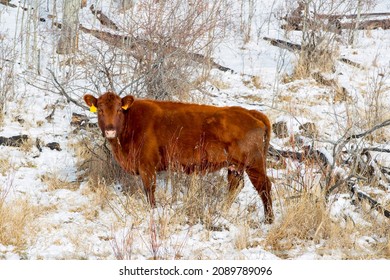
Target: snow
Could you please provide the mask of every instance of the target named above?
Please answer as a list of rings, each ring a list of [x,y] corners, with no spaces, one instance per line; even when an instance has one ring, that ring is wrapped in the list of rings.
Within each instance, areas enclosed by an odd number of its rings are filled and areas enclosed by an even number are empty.
[[[27,53],[18,44],[14,55],[16,83],[15,91],[7,104],[6,113],[0,128],[0,136],[9,137],[22,134],[28,135],[32,142],[30,149],[0,146],[0,160],[7,160],[12,168],[0,175],[0,198],[6,193],[5,199],[6,203],[25,198],[40,209],[40,213],[33,222],[32,229],[26,229],[26,249],[21,253],[12,245],[0,244],[0,259],[114,259],[118,257],[118,252],[131,259],[151,259],[156,252],[163,259],[223,259],[274,260],[282,258],[262,246],[266,234],[272,226],[263,224],[263,210],[261,202],[256,200],[257,195],[247,177],[243,189],[232,206],[229,217],[220,217],[213,231],[200,221],[194,224],[177,224],[176,229],[170,228],[167,238],[153,240],[152,224],[163,218],[174,220],[174,207],[160,205],[149,213],[139,210],[140,202],[130,200],[135,210],[130,214],[123,205],[129,201],[121,191],[121,184],[111,186],[109,198],[101,205],[97,204],[99,194],[90,192],[86,177],[79,181],[80,173],[77,167],[79,160],[71,145],[84,135],[74,135],[70,124],[73,112],[94,116],[51,92],[52,86],[42,83],[42,78],[25,64]],[[221,106],[235,105],[263,111],[275,122],[286,121],[290,137],[298,134],[300,125],[309,122],[316,123],[324,138],[317,148],[333,163],[334,159],[328,143],[337,141],[350,123],[361,123],[362,119],[351,119],[350,112],[367,110],[365,92],[369,91],[370,81],[380,73],[385,75],[382,100],[388,106],[390,82],[388,75],[390,67],[390,30],[361,31],[354,48],[341,44],[339,55],[361,64],[367,69],[363,71],[338,61],[335,75],[340,83],[350,93],[354,102],[352,106],[330,101],[332,97],[327,89],[314,83],[312,79],[294,81],[284,84],[280,82],[281,76],[292,73],[295,55],[271,45],[261,37],[287,39],[273,12],[285,2],[281,1],[257,1],[250,42],[244,44],[234,27],[216,48],[213,58],[220,64],[235,70],[235,74],[212,70],[212,76],[226,84],[226,88],[210,87],[210,98],[207,103]],[[50,78],[49,69],[55,70],[60,79],[70,75],[78,75],[66,66],[57,66],[66,59],[52,52],[59,33],[47,23],[41,23],[39,29],[42,76]],[[337,223],[346,224],[346,218],[362,226],[369,225],[360,209],[352,204],[350,194],[337,194],[329,198],[329,214]],[[21,40],[23,34],[20,20],[23,10],[0,5],[0,34],[4,45]],[[291,249],[289,256],[297,260],[342,259],[344,253],[336,250],[330,253],[319,254],[320,244],[308,242],[306,247]],[[255,207],[256,211],[249,216],[258,226],[249,228],[247,233],[230,219],[247,211],[248,207]],[[381,237],[365,236],[355,241],[369,252],[370,244],[386,241]],[[78,187],[72,188],[53,188],[43,179],[48,176]],[[39,152],[34,143],[38,138],[45,143],[58,142],[63,150],[57,151],[44,147]],[[77,100],[89,89],[86,80],[84,85],[73,84],[72,96]],[[97,24],[90,12],[84,8],[81,19],[82,23],[91,27]],[[285,172],[269,168],[269,176],[279,178],[274,184],[275,192],[281,187],[280,178]],[[244,248],[234,245],[241,234],[248,234],[249,243],[255,244]],[[282,219],[283,204],[275,198],[276,223]],[[386,0],[381,0],[375,8],[375,12],[390,11],[390,7]],[[251,76],[259,76],[261,87],[248,86],[242,81],[250,81]],[[274,147],[285,147],[292,150],[285,139],[272,139]],[[45,118],[53,111],[49,107],[57,103],[53,121],[49,123]],[[377,193],[384,196],[383,203],[390,199],[388,184],[387,191]],[[335,173],[345,176],[345,169],[336,167]],[[382,164],[389,163],[389,157],[384,156],[380,158]],[[46,87],[47,91],[36,88],[33,84]],[[130,244],[131,252],[126,252],[124,247]],[[81,33],[81,40],[89,36]],[[383,144],[388,148],[388,140]]]

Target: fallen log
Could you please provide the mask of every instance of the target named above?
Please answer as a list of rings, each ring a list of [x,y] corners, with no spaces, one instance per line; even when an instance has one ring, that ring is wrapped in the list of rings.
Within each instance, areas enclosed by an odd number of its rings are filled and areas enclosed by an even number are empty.
[[[301,51],[302,49],[301,45],[299,44],[293,43],[283,40],[279,39],[275,39],[267,37],[263,37],[263,40],[268,41],[274,46],[294,52]],[[339,61],[347,64],[361,69],[365,69],[365,67],[358,63],[346,58],[338,58]]]
[[[359,68],[363,70],[365,69],[365,67],[358,63],[350,60],[351,59],[344,58],[341,58],[337,59],[341,62],[342,62],[349,65],[353,66],[357,68]]]
[[[355,19],[359,16],[357,14],[341,15],[336,15],[320,14],[316,14],[316,18],[317,17],[321,19],[325,19],[334,20],[339,19],[337,20],[346,19]],[[390,12],[380,12],[376,13],[361,13],[360,16],[361,18],[376,17],[386,16],[390,16]]]
[[[0,4],[14,8],[18,7],[14,4],[10,3],[12,1],[10,0],[0,0]]]
[[[120,30],[119,29],[117,25],[109,18],[100,10],[96,10],[93,4],[92,6],[91,4],[90,9],[91,11],[96,17],[100,22],[101,24],[110,28],[116,31]]]
[[[156,52],[164,48],[167,54],[175,53],[173,52],[181,53],[193,61],[202,64],[206,65],[224,72],[237,73],[233,69],[221,65],[216,62],[211,58],[208,58],[203,55],[195,53],[189,53],[177,47],[171,46],[163,46],[160,44],[147,40],[132,36],[113,34],[108,32],[97,30],[89,29],[81,25],[80,24],[79,29],[85,33],[90,34],[100,40],[105,42],[110,45],[121,49],[125,51],[130,51],[135,58],[140,61],[143,59],[137,54],[136,49],[140,53],[147,52]],[[58,28],[62,28],[62,24],[56,22],[52,24]]]
[[[301,45],[278,39],[275,39],[267,37],[263,37],[263,40],[268,41],[272,44],[270,45],[276,46],[280,48],[286,49],[292,52],[299,51],[302,49]]]
[[[142,49],[141,53],[147,51],[157,52],[163,47],[167,54],[174,53],[174,52],[181,53],[195,62],[208,65],[221,71],[226,72],[230,71],[230,72],[234,73],[235,71],[227,67],[221,65],[217,63],[211,58],[207,58],[201,54],[193,53],[189,53],[177,47],[169,46],[161,46],[160,44],[147,40],[131,36],[112,34],[112,33],[96,30],[89,29],[84,27],[80,24],[80,30],[93,36],[111,45],[122,49],[126,51],[129,50],[134,52],[136,50]],[[142,61],[142,58],[136,56],[135,58]]]
[[[346,16],[338,15],[315,15],[312,17],[316,20],[307,20],[306,26],[314,28],[322,28],[332,32],[339,33],[343,29],[348,29],[348,30],[356,28],[356,21],[346,22],[339,21],[344,18],[348,19],[352,18],[355,19],[357,15],[344,15]],[[377,29],[381,28],[386,30],[390,28],[390,19],[372,19],[370,20],[364,20],[359,22],[357,29],[360,30],[368,30]],[[283,18],[287,23],[280,26],[285,30],[303,31],[302,16],[287,16]],[[319,20],[328,20],[328,22],[319,23]],[[382,13],[381,15],[390,15],[390,13]]]
[[[360,30],[369,30],[378,29],[380,28],[385,30],[390,29],[390,19],[380,19],[376,20],[372,20],[360,21],[358,26],[357,29]],[[356,23],[352,22],[350,23],[342,23],[341,25],[341,29],[353,29],[356,27]]]
[[[301,162],[305,160],[314,160],[318,163],[325,167],[330,165],[331,164],[327,156],[322,152],[318,150],[316,150],[311,147],[304,147],[303,152],[299,152],[284,150],[277,149],[270,145],[268,153],[272,156],[277,157],[282,157],[287,158]]]
[[[390,211],[386,209],[378,202],[363,192],[359,190],[356,186],[354,181],[349,181],[347,184],[352,194],[356,195],[358,197],[359,201],[364,200],[368,202],[370,204],[371,208],[376,210],[385,216],[385,217],[390,218]]]

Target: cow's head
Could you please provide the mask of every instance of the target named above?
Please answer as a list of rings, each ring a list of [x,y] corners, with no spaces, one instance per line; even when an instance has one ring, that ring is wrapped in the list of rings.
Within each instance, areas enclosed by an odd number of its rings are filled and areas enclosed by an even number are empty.
[[[107,92],[98,98],[88,94],[84,96],[84,100],[89,107],[92,112],[98,112],[98,124],[102,132],[104,137],[108,139],[113,139],[117,137],[122,131],[124,125],[124,121],[126,112],[130,107],[134,101],[134,96],[126,96],[122,98],[116,94],[111,92]]]

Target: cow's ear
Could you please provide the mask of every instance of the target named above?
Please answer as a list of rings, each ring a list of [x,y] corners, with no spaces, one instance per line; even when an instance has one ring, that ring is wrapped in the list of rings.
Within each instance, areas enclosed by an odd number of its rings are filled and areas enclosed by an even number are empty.
[[[89,94],[87,94],[84,96],[84,100],[89,107],[90,107],[90,111],[92,112],[96,112],[97,110],[97,99],[93,96]]]
[[[129,95],[122,98],[122,108],[123,110],[127,110],[133,103],[134,101],[134,97]]]

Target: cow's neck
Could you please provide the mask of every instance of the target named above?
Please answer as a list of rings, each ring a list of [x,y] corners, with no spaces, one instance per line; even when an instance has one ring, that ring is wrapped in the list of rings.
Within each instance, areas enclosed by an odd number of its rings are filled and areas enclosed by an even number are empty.
[[[120,154],[124,153],[122,144],[120,138],[121,137],[117,137],[113,139],[110,139],[108,140],[113,150],[114,154]]]
[[[108,140],[111,146],[114,157],[119,164],[120,165],[124,168],[126,169],[124,165],[126,163],[126,159],[125,155],[126,153],[123,149],[123,147],[119,137],[116,137],[116,138]]]

